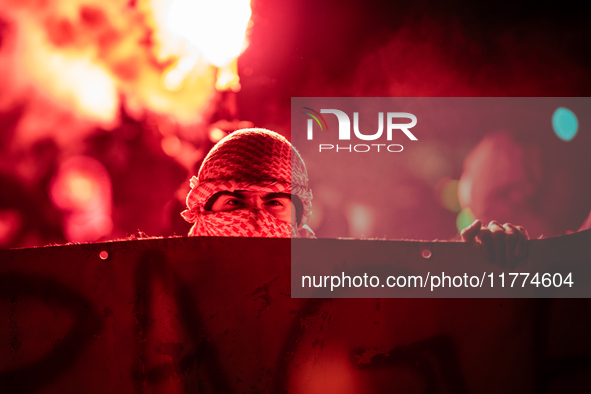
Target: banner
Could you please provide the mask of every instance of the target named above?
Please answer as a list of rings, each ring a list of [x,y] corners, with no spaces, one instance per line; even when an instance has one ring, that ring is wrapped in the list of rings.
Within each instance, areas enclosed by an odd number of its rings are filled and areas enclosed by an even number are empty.
[[[307,393],[322,392],[520,392],[564,392],[564,386],[589,387],[591,347],[586,328],[591,322],[588,299],[366,299],[292,298],[290,290],[290,261],[292,241],[303,254],[294,257],[316,263],[326,258],[339,266],[364,254],[396,256],[391,267],[402,270],[423,258],[419,251],[429,248],[435,265],[447,259],[471,259],[469,245],[458,243],[419,243],[390,241],[312,240],[182,237],[165,239],[149,239],[0,251],[0,393],[68,393],[143,392],[158,393],[221,392],[228,393],[273,392]],[[589,233],[579,233],[564,237],[530,242],[532,256],[547,254],[549,261],[573,245],[588,241]]]

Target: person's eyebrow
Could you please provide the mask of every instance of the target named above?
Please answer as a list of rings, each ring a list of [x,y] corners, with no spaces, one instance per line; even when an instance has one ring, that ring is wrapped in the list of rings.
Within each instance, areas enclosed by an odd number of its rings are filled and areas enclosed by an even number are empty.
[[[235,197],[241,199],[247,199],[246,193],[245,195],[242,190],[236,190],[238,191],[230,192],[227,191],[222,193],[225,195],[227,195]]]
[[[228,191],[220,191],[222,192],[215,193],[214,196],[216,199],[222,196],[228,196],[235,197],[243,199],[245,198],[245,195],[240,191],[236,191],[232,192]]]

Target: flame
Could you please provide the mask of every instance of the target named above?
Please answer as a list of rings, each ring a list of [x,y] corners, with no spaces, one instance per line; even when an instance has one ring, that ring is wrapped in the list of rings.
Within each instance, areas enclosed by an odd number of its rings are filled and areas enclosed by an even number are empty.
[[[237,72],[237,58],[247,46],[246,34],[249,27],[251,14],[250,0],[139,0],[132,2],[125,0],[0,0],[3,15],[15,26],[14,49],[10,59],[16,66],[12,67],[19,78],[41,95],[47,97],[58,106],[107,127],[116,125],[120,106],[124,106],[130,114],[140,117],[146,112],[169,115],[181,123],[199,122],[202,113],[215,95],[216,90],[238,90],[240,86]]]
[[[43,87],[43,93],[50,96],[61,103],[72,105],[74,112],[103,124],[107,124],[116,118],[119,104],[118,99],[116,81],[103,66],[95,63],[90,55],[81,53],[77,54],[55,52],[46,44],[38,31],[30,26],[30,32],[23,39],[28,41],[22,43],[28,48],[36,48],[36,50],[27,51],[23,53],[22,63],[23,69],[33,81]]]
[[[168,45],[172,47],[183,48],[193,54],[201,54],[211,63],[219,67],[225,66],[231,62],[243,51],[246,31],[251,15],[250,3],[241,0],[175,0],[170,2],[165,20],[166,28],[161,30],[171,32],[173,41]]]
[[[172,56],[179,59],[164,72],[163,83],[168,89],[174,91],[179,89],[190,73],[196,66],[205,61],[218,67],[216,86],[217,90],[238,90],[240,86],[237,71],[237,58],[247,46],[246,37],[246,32],[250,22],[251,10],[249,1],[239,0],[221,0],[217,1],[203,0],[181,0],[165,1],[154,0],[155,4],[154,8],[161,10],[157,15],[155,22],[158,27],[158,39],[161,45],[158,55],[162,59]]]

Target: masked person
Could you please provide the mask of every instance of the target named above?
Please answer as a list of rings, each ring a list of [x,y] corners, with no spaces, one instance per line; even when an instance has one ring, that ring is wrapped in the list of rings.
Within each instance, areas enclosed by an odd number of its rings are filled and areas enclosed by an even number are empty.
[[[188,222],[193,223],[189,236],[297,237],[315,238],[314,233],[307,225],[311,210],[312,193],[308,185],[308,174],[304,163],[299,154],[284,137],[274,132],[263,129],[246,129],[236,131],[220,141],[209,153],[202,164],[197,177],[193,177],[190,183],[192,188],[186,199],[187,209],[181,213]],[[523,228],[506,223],[502,225],[494,221],[486,226],[477,221],[462,232],[462,240],[478,245],[489,262],[505,267],[512,267],[516,259],[525,256],[527,233]]]
[[[306,225],[311,211],[312,193],[308,185],[308,174],[304,163],[299,154],[284,137],[272,131],[261,129],[245,129],[234,132],[219,142],[209,153],[202,164],[197,177],[191,179],[191,189],[186,200],[188,209],[181,214],[189,223],[194,223],[189,233],[190,236],[236,236],[259,237],[302,237],[313,238],[315,233]]]

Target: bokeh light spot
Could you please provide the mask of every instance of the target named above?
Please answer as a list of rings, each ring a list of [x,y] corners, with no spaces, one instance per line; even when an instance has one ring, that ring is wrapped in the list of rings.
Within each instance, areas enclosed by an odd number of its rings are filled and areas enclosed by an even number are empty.
[[[163,138],[161,142],[161,146],[164,152],[169,156],[174,157],[178,155],[181,151],[182,145],[181,147],[181,142],[179,138],[173,135],[167,136]]]
[[[456,219],[456,224],[458,232],[461,232],[461,230],[473,223],[476,218],[474,214],[468,206],[460,211]]]
[[[458,188],[459,180],[453,180],[448,178],[444,178],[443,184],[436,186],[440,186],[440,200],[443,207],[450,211],[455,212],[459,212],[461,208],[458,197]]]
[[[375,223],[375,211],[371,206],[359,203],[353,203],[348,206],[346,210],[346,216],[349,226],[349,237],[357,238],[371,237]]]
[[[576,115],[570,110],[566,108],[560,107],[554,112],[552,119],[552,123],[555,134],[561,139],[565,141],[569,141],[573,139],[577,133],[578,129],[578,121]]]
[[[99,258],[103,260],[106,260],[109,256],[108,252],[104,250],[99,253]]]
[[[66,239],[72,242],[94,242],[112,232],[113,222],[111,218],[112,206],[112,188],[110,176],[104,165],[93,158],[85,156],[70,157],[60,165],[59,169],[51,182],[50,191],[51,199],[56,208],[63,212],[64,216],[63,228]]]
[[[73,171],[68,174],[65,178],[64,187],[64,192],[67,194],[72,205],[78,207],[82,207],[90,203],[90,201],[94,199],[96,186],[95,181],[85,174]]]
[[[423,258],[428,259],[432,256],[432,252],[428,249],[423,249],[425,250],[422,250],[421,254]]]
[[[22,228],[23,221],[22,215],[17,210],[13,209],[0,209],[0,247],[4,247],[10,244],[13,239]]]
[[[213,143],[217,143],[219,141],[227,135],[224,131],[216,127],[215,127],[210,130],[209,135],[210,139]]]

